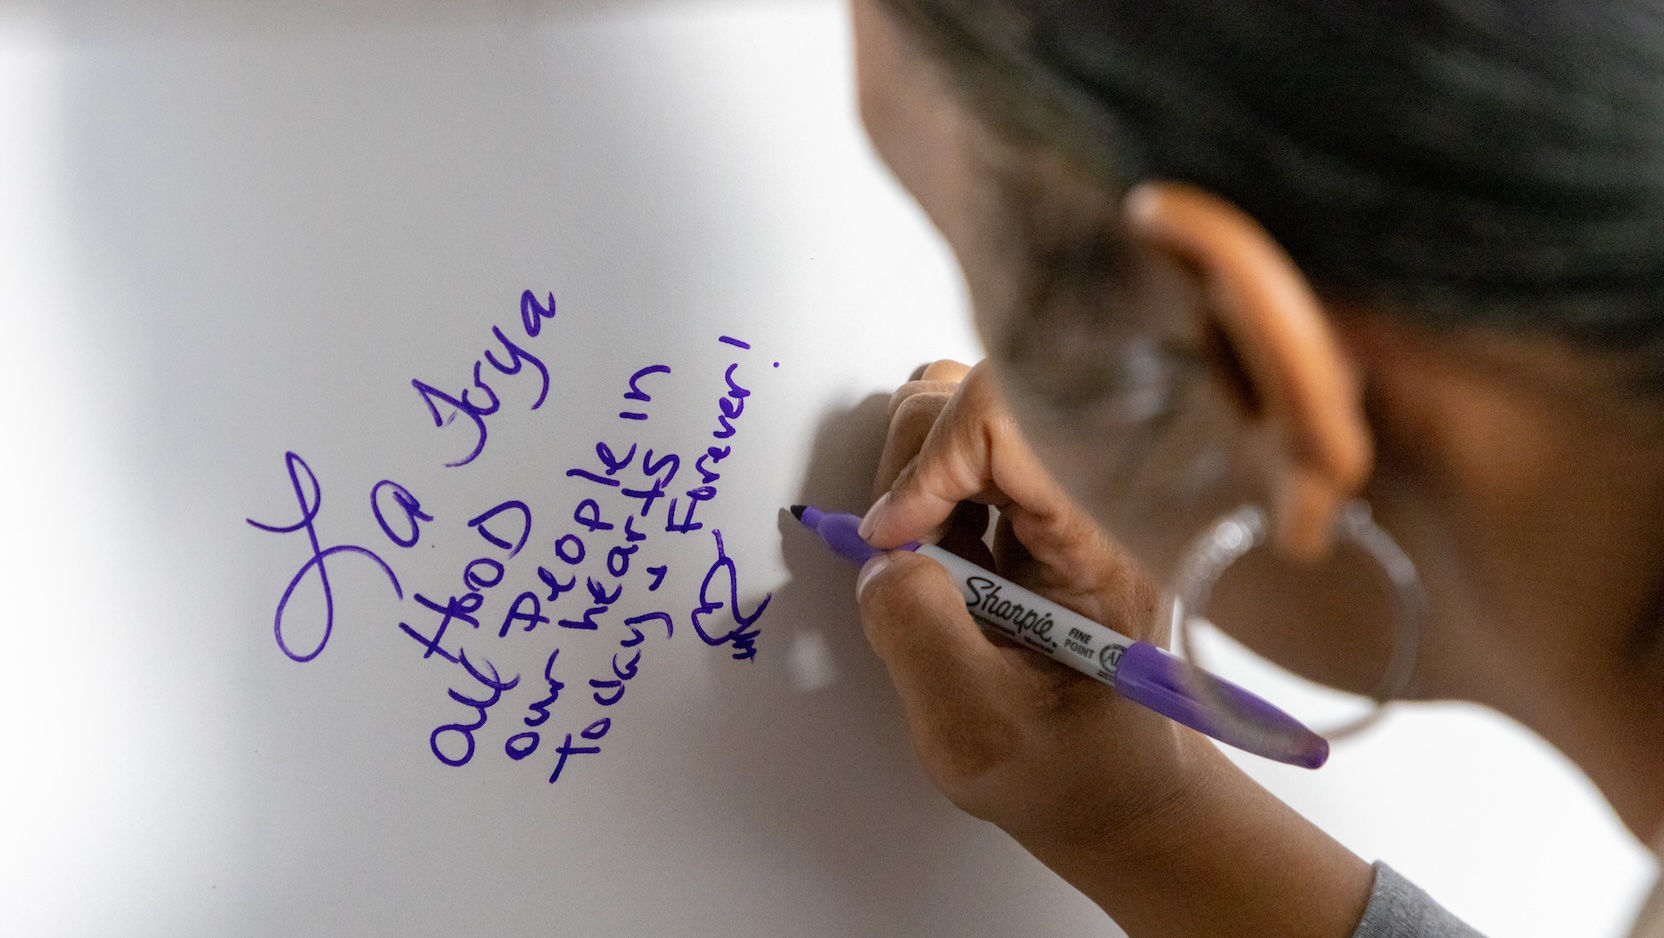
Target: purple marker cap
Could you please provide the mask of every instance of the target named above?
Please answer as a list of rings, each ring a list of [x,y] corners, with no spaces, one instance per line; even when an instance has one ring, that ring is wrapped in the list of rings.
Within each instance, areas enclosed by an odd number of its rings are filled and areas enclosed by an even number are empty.
[[[1128,647],[1121,658],[1114,685],[1116,691],[1131,700],[1220,741],[1252,753],[1308,768],[1318,768],[1326,762],[1329,752],[1328,742],[1277,707],[1236,685],[1196,669],[1178,657],[1141,640]],[[1198,697],[1217,699],[1217,705]]]

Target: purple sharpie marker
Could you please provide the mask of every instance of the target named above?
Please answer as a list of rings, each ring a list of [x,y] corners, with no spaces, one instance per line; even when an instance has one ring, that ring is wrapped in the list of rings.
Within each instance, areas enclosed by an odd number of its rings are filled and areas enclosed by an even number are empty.
[[[1328,742],[1286,713],[1240,687],[1195,668],[1173,654],[1146,642],[1133,640],[934,545],[914,543],[900,548],[930,557],[945,567],[958,583],[970,614],[979,624],[1108,685],[1124,697],[1221,742],[1276,761],[1308,768],[1322,767],[1329,754]],[[816,532],[833,552],[859,566],[883,552],[871,546],[858,534],[860,519],[854,515],[825,512],[810,506],[793,506],[790,511],[804,526]]]

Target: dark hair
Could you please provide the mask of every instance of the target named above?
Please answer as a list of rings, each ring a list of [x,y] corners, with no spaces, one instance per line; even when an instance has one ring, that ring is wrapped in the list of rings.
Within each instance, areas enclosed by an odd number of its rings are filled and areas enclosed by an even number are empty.
[[[1233,201],[1262,223],[1322,291],[1390,308],[1432,323],[1540,331],[1611,347],[1664,342],[1664,6],[1637,0],[1431,0],[1350,3],[1314,0],[883,0],[946,64],[976,108],[995,125],[1074,151],[1113,192],[1146,178],[1191,182]]]

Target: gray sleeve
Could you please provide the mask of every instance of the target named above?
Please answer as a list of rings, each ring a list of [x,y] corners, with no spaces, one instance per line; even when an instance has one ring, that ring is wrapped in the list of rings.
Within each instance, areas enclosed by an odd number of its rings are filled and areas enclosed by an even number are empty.
[[[1372,895],[1353,938],[1482,938],[1479,933],[1436,904],[1428,895],[1385,864],[1378,862],[1374,864],[1376,874]]]

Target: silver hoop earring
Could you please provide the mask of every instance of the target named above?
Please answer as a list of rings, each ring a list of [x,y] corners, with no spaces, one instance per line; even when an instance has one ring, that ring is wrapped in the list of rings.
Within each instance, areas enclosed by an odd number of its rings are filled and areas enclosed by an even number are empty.
[[[1380,566],[1391,584],[1395,599],[1395,632],[1391,655],[1380,682],[1370,696],[1377,705],[1362,717],[1318,733],[1331,741],[1358,733],[1379,719],[1387,702],[1403,697],[1413,679],[1418,649],[1428,609],[1427,595],[1412,561],[1389,534],[1373,521],[1368,504],[1356,499],[1345,506],[1336,521],[1334,535],[1359,547]],[[1192,663],[1201,668],[1192,634],[1192,621],[1202,616],[1216,582],[1228,567],[1267,539],[1268,523],[1264,510],[1250,503],[1223,517],[1193,543],[1182,562],[1171,594],[1172,626]],[[1224,712],[1231,711],[1223,700],[1213,702]],[[1198,687],[1196,693],[1207,693],[1207,687]]]

